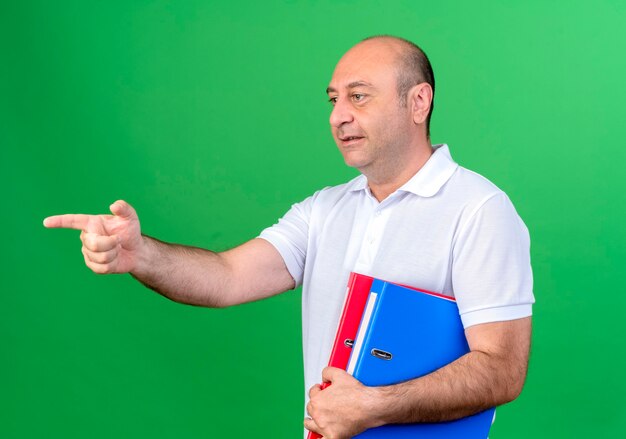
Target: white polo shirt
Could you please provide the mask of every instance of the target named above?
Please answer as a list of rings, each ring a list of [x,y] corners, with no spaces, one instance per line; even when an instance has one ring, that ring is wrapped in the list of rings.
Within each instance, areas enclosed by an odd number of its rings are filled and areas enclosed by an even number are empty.
[[[413,178],[380,203],[373,197],[363,174],[340,186],[324,188],[302,202],[294,205],[275,225],[264,230],[259,236],[273,244],[282,256],[291,275],[298,285],[303,285],[302,308],[303,342],[305,377],[305,396],[310,387],[321,381],[321,371],[327,365],[344,300],[349,273],[353,271],[391,281],[453,296],[455,296],[465,328],[481,323],[517,319],[531,315],[533,300],[528,231],[505,193],[483,177],[460,166],[452,160],[447,145],[437,145],[434,154]]]

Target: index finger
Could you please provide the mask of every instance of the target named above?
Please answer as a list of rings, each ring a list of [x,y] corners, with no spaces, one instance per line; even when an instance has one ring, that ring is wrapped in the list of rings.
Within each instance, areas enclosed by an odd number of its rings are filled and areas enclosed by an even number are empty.
[[[48,228],[65,228],[79,230],[85,230],[89,221],[90,215],[80,214],[67,214],[63,215],[59,215],[48,217],[44,219],[43,225]]]

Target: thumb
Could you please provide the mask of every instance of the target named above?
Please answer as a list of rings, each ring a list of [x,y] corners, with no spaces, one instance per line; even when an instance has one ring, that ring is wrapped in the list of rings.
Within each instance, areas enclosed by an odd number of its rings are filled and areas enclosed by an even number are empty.
[[[110,208],[111,213],[123,219],[129,219],[136,218],[137,214],[131,205],[126,202],[122,200],[118,200],[111,205]]]

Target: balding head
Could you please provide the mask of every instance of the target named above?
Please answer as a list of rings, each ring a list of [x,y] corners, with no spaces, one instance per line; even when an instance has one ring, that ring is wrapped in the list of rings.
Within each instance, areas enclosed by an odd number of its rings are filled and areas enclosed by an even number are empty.
[[[434,105],[435,80],[433,70],[430,62],[427,56],[422,49],[411,41],[398,37],[386,35],[380,35],[366,38],[356,45],[345,54],[347,55],[354,50],[365,49],[374,56],[378,57],[382,61],[389,56],[396,68],[396,72],[397,90],[401,105],[405,105],[407,101],[407,95],[410,89],[414,86],[421,83],[427,83],[432,87],[433,95],[428,116],[426,122],[427,135],[429,136],[430,132],[430,121]]]
[[[362,41],[347,51],[337,64],[327,90],[328,97],[333,106],[329,120],[332,134],[347,164],[358,169],[367,176],[370,182],[386,180],[415,172],[421,162],[432,153],[428,130],[428,120],[430,116],[432,97],[432,85],[425,81],[419,68],[414,68],[416,50],[414,45],[398,38],[388,37],[377,37]],[[417,56],[423,53],[418,49]]]

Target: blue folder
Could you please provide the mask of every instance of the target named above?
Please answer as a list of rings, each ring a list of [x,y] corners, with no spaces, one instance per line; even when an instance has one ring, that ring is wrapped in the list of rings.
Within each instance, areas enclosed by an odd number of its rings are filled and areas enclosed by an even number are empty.
[[[469,349],[455,300],[378,280],[374,280],[353,348],[347,371],[365,385],[374,386],[394,384],[428,374],[468,353]],[[459,439],[487,439],[495,409],[493,408],[471,416],[448,422],[387,425],[365,431],[354,438],[362,439],[387,438],[402,439],[406,438]]]

